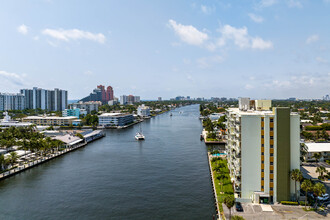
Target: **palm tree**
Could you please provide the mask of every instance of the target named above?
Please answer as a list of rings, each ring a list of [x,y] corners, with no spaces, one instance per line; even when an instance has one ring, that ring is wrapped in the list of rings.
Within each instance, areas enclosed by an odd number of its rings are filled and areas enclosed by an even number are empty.
[[[317,197],[316,196],[316,208],[317,206],[318,198],[317,198],[318,196],[322,196],[326,191],[326,190],[325,186],[321,183],[316,183],[313,188],[314,193],[315,193]]]
[[[319,162],[319,160],[321,157],[321,153],[314,153],[312,157],[315,158],[316,162]]]
[[[10,164],[12,165],[17,161],[18,157],[16,152],[11,152],[8,159],[9,159]]]
[[[325,179],[324,178],[324,173],[327,173],[327,171],[325,167],[321,166],[319,166],[318,168],[317,166],[316,173],[320,173],[319,174],[318,178],[321,180]]]
[[[296,183],[302,181],[303,177],[302,173],[299,169],[295,169],[291,171],[290,175],[291,179],[295,181],[295,193],[296,201],[298,201],[298,199],[296,187]]]
[[[235,202],[235,198],[232,196],[227,196],[224,198],[224,202],[227,207],[229,210],[229,219],[231,219],[231,208],[234,206]]]
[[[306,193],[305,204],[305,208],[306,210],[307,199],[307,195],[309,191],[310,193],[313,189],[313,184],[311,180],[306,179],[306,180],[303,181],[301,185],[302,191],[303,189]]]
[[[5,169],[5,159],[3,154],[1,154],[0,157],[0,169],[1,171]]]

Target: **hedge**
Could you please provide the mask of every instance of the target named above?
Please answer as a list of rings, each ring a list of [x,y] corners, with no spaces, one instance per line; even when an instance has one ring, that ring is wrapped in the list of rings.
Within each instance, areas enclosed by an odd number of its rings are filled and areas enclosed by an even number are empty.
[[[304,201],[300,201],[299,204],[303,206],[305,205],[305,203]],[[308,201],[306,204],[307,205],[308,205]]]
[[[306,125],[305,130],[309,131],[313,131],[322,130],[322,127],[320,126],[307,126]]]
[[[281,204],[284,205],[298,205],[298,202],[286,201],[281,201]]]
[[[325,123],[319,126],[311,126],[313,125],[309,126],[307,126],[306,125],[305,130],[313,131],[320,130],[324,130],[322,129],[326,130],[330,130],[330,125],[329,123]]]

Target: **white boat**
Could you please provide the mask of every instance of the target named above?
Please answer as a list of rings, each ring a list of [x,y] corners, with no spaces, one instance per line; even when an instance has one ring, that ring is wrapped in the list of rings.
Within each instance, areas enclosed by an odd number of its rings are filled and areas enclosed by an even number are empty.
[[[138,140],[144,140],[145,138],[145,137],[142,133],[138,132],[135,136],[135,139]]]
[[[135,138],[137,140],[144,140],[145,138],[145,137],[142,132],[141,125],[140,127],[140,131],[136,133]]]

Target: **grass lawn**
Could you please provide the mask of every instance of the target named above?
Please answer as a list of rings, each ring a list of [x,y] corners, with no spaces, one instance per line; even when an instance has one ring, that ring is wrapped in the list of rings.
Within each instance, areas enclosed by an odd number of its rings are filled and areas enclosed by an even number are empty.
[[[211,161],[211,165],[214,179],[215,183],[216,193],[218,200],[220,204],[220,210],[222,213],[222,204],[226,196],[230,196],[234,197],[234,192],[232,184],[230,179],[229,170],[227,164],[227,160],[219,158],[213,158]]]

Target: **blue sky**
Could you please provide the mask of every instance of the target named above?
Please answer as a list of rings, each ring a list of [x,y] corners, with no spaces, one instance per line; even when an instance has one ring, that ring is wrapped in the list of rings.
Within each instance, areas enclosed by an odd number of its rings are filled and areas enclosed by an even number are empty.
[[[0,14],[0,92],[17,92],[22,88],[42,87],[47,89],[58,88],[69,90],[69,99],[79,99],[89,94],[98,84],[112,85],[116,98],[123,94],[140,95],[142,99],[156,99],[159,95],[165,99],[179,95],[197,97],[231,97],[248,96],[252,98],[320,98],[330,92],[330,0],[253,0],[249,1],[227,0],[194,1],[160,0],[118,1],[102,0],[89,1],[81,0],[37,0],[25,1],[1,1]]]

